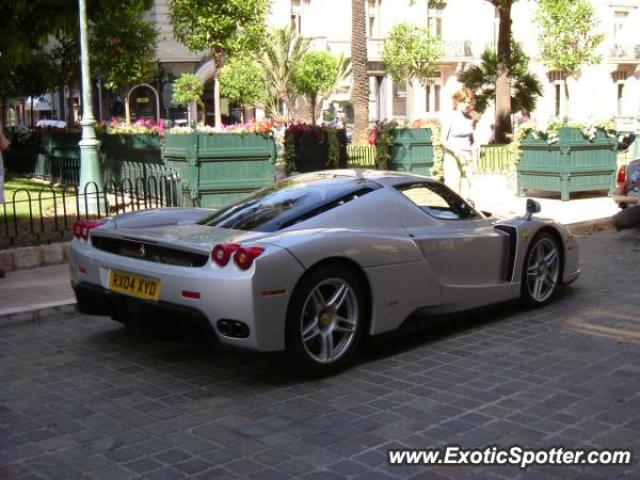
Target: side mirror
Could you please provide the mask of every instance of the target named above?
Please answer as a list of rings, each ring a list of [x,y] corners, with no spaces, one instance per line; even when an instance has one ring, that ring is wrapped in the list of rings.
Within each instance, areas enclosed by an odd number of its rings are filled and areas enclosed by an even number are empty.
[[[526,213],[524,217],[524,219],[528,221],[531,220],[533,214],[539,213],[541,210],[541,205],[536,201],[532,199],[527,199],[526,206]]]

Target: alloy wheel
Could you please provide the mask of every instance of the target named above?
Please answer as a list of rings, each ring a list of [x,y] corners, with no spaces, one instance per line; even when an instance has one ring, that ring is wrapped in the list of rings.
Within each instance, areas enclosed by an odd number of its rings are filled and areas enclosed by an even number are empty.
[[[356,335],[359,316],[357,295],[352,287],[345,280],[338,278],[329,278],[317,284],[308,295],[303,306],[300,321],[300,333],[304,348],[309,356],[318,362],[326,364],[336,362],[347,353]]]
[[[542,303],[549,299],[554,292],[558,284],[560,268],[560,257],[557,245],[551,238],[545,237],[536,242],[529,255],[527,263],[526,282],[528,291],[531,297],[535,302]]]

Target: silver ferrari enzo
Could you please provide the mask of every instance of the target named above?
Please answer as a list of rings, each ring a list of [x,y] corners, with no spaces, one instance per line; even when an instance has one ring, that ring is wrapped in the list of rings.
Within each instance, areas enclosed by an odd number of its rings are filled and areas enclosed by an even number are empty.
[[[579,276],[578,251],[574,237],[560,224],[531,217],[540,207],[531,200],[523,218],[498,221],[479,211],[441,183],[428,178],[403,173],[353,170],[332,170],[291,177],[260,190],[220,210],[178,208],[143,211],[121,215],[104,221],[82,221],[75,224],[70,269],[80,312],[107,315],[125,324],[162,315],[177,323],[193,320],[205,325],[208,333],[223,344],[260,351],[285,351],[304,369],[318,373],[334,372],[350,360],[365,337],[396,330],[416,311],[424,322],[432,314],[458,311],[518,298],[531,307],[549,303],[561,285],[574,281]]]

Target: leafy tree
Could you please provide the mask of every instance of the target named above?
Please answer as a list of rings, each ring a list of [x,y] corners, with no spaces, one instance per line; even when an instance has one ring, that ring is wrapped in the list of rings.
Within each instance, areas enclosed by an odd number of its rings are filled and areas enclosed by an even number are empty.
[[[594,7],[589,0],[539,0],[539,6],[535,18],[540,28],[538,40],[543,62],[552,70],[556,70],[564,73],[565,99],[569,99],[568,76],[576,74],[582,65],[599,63],[602,59],[596,53],[596,49],[604,39],[604,34],[594,33],[598,23],[595,17]]]
[[[266,110],[273,116],[288,119],[289,115],[289,106],[294,100],[297,93],[292,80],[292,72],[294,67],[301,59],[308,50],[311,40],[298,36],[293,28],[283,28],[269,31],[263,52],[259,57],[259,62],[264,72],[266,83],[265,94],[262,102]]]
[[[265,79],[264,72],[260,69],[256,69],[255,63],[251,57],[245,56],[239,56],[231,59],[223,68],[220,74],[220,81],[221,93],[231,101],[238,104],[243,107],[249,105],[257,105],[263,97],[265,86]]]
[[[107,88],[120,91],[125,99],[127,99],[130,87],[136,84],[152,79],[157,72],[156,53],[156,42],[158,33],[153,23],[144,19],[144,11],[140,6],[137,0],[121,0],[123,8],[119,9],[111,9],[104,12],[102,18],[91,26],[92,39],[91,47],[94,63],[93,74],[103,76]],[[125,100],[125,112],[126,122],[130,123],[129,102]]]
[[[510,90],[511,94],[510,103],[512,111],[521,111],[529,113],[534,110],[537,100],[542,94],[542,85],[535,74],[529,71],[529,58],[523,51],[518,42],[512,41],[511,65],[509,67]],[[465,86],[474,91],[476,100],[475,107],[478,112],[482,113],[487,109],[488,105],[496,96],[496,86],[498,74],[498,60],[496,51],[488,48],[481,55],[482,65],[472,65],[458,76],[458,80]]]
[[[53,77],[68,76],[64,73],[76,68],[79,76],[79,61],[72,65],[69,47],[78,42],[79,31],[78,0],[12,0],[0,2],[0,72],[0,98],[3,100],[17,93],[11,93],[11,84],[18,84],[23,80],[15,77],[22,63],[28,62],[33,52],[43,48],[52,38],[59,40],[55,43],[51,58],[57,67],[53,73]],[[145,12],[153,5],[153,0],[93,0],[88,2],[87,10],[90,29],[100,24],[109,16],[121,11]],[[56,49],[62,44],[65,52]],[[119,58],[113,58],[112,62],[119,62]],[[10,78],[15,78],[15,82],[10,82]],[[56,87],[61,86],[59,81]]]
[[[411,83],[416,79],[423,83],[437,72],[437,62],[442,54],[442,43],[439,37],[433,36],[427,28],[423,28],[413,25],[401,23],[394,26],[391,31],[389,37],[385,40],[382,55],[387,73],[391,75],[395,81],[409,80]]]
[[[353,143],[356,145],[365,145],[369,142],[367,133],[369,117],[369,79],[367,73],[367,53],[365,0],[352,0],[351,58],[353,74],[352,93],[352,100],[354,111],[354,122]]]
[[[184,73],[176,80],[173,86],[172,103],[179,105],[189,105],[193,103],[197,103],[202,104],[201,97],[203,93],[204,86],[198,77],[194,74],[188,73]],[[188,117],[189,125],[191,122],[191,110],[189,107],[188,112]]]
[[[173,27],[175,38],[192,51],[208,51],[216,68],[214,76],[215,90],[215,126],[221,125],[219,77],[220,70],[227,60],[240,52],[252,53],[259,51],[264,42],[266,18],[271,0],[169,0],[169,14]]]
[[[20,79],[16,86],[14,93],[18,96],[25,96],[30,97],[30,126],[34,127],[34,97],[38,97],[49,90],[51,85],[52,69],[52,65],[49,57],[43,50],[33,53],[28,61],[21,63],[18,67],[16,73],[16,77]]]
[[[338,62],[334,56],[325,51],[313,51],[305,54],[300,61],[294,66],[292,74],[292,79],[297,91],[306,96],[309,101],[312,124],[316,124],[316,107],[319,100],[331,90],[335,86],[339,67]]]
[[[75,85],[79,84],[81,74],[79,37],[76,32],[69,32],[65,29],[61,29],[52,37],[53,45],[49,53],[52,67],[52,88],[56,88],[63,92],[66,90],[71,92]],[[73,96],[69,95],[66,107],[66,115],[63,116],[66,120],[69,127],[73,122]]]

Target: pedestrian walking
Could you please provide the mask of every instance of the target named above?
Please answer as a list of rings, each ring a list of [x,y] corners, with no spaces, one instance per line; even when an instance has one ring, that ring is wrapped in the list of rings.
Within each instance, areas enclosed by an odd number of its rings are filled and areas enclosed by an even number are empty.
[[[443,162],[445,182],[449,187],[463,195],[463,179],[468,179],[472,169],[474,144],[474,128],[479,115],[474,111],[475,97],[472,91],[467,88],[461,88],[452,95],[453,112],[445,119],[446,123],[442,131],[443,135],[442,141],[445,151]]]

